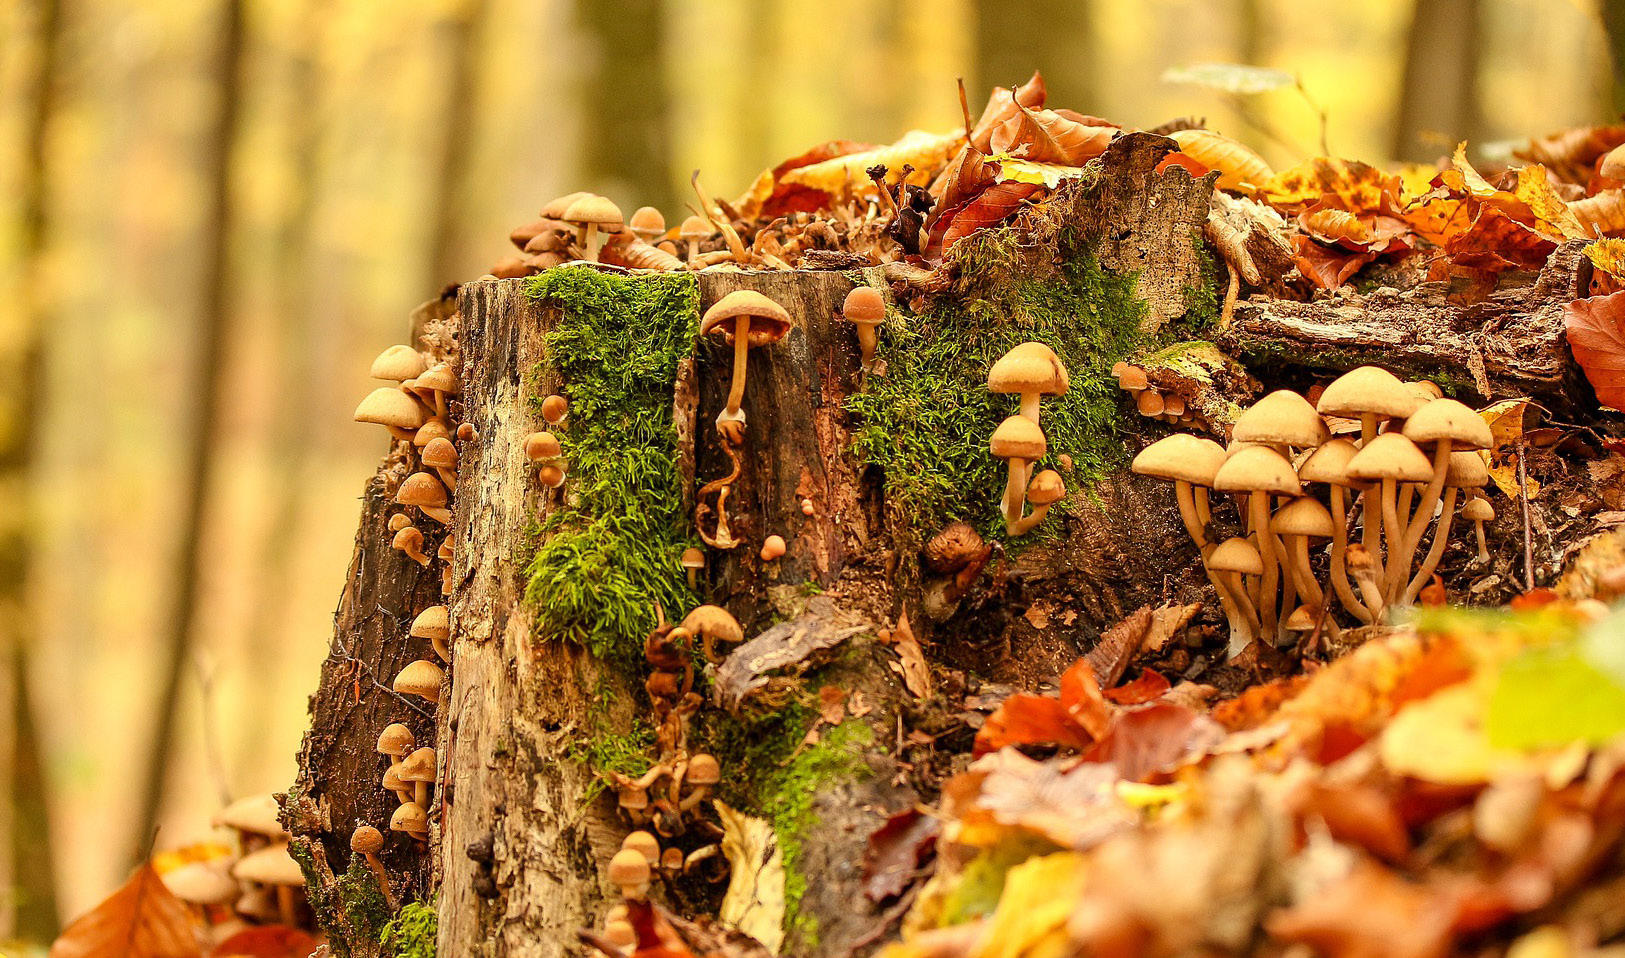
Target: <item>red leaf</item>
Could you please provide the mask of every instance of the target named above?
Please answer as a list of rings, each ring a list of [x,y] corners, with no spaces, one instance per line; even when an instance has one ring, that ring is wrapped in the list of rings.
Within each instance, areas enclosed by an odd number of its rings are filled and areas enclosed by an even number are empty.
[[[1103,697],[1091,663],[1085,658],[1080,658],[1061,676],[1059,692],[1060,701],[1066,708],[1070,716],[1096,740],[1106,733],[1111,721],[1113,710]]]
[[[864,886],[866,897],[877,903],[901,894],[912,880],[919,867],[933,855],[939,828],[938,820],[911,808],[892,816],[869,837],[864,854]]]
[[[1017,693],[1007,698],[988,718],[975,737],[974,754],[978,756],[1012,745],[1054,744],[1081,750],[1088,747],[1093,740],[1089,732],[1075,721],[1069,710],[1056,699],[1028,693]]]
[[[1625,409],[1625,291],[1604,296],[1577,300],[1565,307],[1565,324],[1569,343],[1574,356],[1595,391],[1600,402],[1616,409]]]
[[[1154,670],[1147,669],[1133,682],[1107,690],[1103,694],[1106,699],[1116,704],[1125,706],[1145,704],[1161,696],[1172,687],[1168,679],[1160,673]]]
[[[269,925],[246,929],[227,938],[211,951],[211,958],[306,958],[319,946],[317,939],[301,930],[281,925]]]
[[[1322,288],[1332,291],[1340,288],[1364,266],[1377,258],[1375,253],[1354,253],[1320,243],[1306,236],[1296,234],[1293,238],[1297,253],[1294,262],[1303,275]]]
[[[68,926],[50,949],[49,958],[200,958],[201,952],[194,923],[184,904],[169,891],[151,863],[144,863],[128,881],[111,896]]]
[[[979,230],[996,226],[1043,188],[1038,184],[1012,182],[996,183],[978,195],[959,210],[946,213],[935,224],[926,252],[927,259],[946,251],[961,239]]]
[[[1147,781],[1161,773],[1170,772],[1189,756],[1205,752],[1225,737],[1223,728],[1204,715],[1184,706],[1160,703],[1121,712],[1107,734],[1084,754],[1086,761],[1114,764],[1122,778],[1132,781]]]

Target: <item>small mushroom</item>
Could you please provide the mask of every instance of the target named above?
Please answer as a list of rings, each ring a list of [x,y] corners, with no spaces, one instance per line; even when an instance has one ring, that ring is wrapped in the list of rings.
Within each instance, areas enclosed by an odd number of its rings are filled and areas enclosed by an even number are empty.
[[[546,220],[558,221],[563,228],[570,228],[562,222],[565,214],[572,204],[579,200],[594,195],[586,191],[574,191],[562,195],[551,200],[541,208],[539,215]]]
[[[1407,418],[1417,410],[1420,400],[1403,382],[1386,370],[1373,366],[1361,366],[1344,374],[1325,387],[1316,403],[1316,409],[1323,416],[1355,418],[1361,423],[1360,447],[1364,447],[1376,437],[1380,422]],[[1363,543],[1368,553],[1377,554],[1380,519],[1373,514],[1368,514],[1364,526]]]
[[[404,513],[396,513],[389,518],[387,525],[388,529],[391,533],[395,533],[408,526],[411,525],[411,519]]]
[[[707,604],[696,607],[682,620],[681,627],[692,635],[699,635],[702,639],[702,650],[707,661],[714,663],[720,661],[715,653],[715,642],[719,640],[730,643],[743,642],[743,632],[737,620],[722,607]]]
[[[420,449],[427,447],[433,440],[441,438],[449,440],[451,434],[444,422],[437,418],[429,418],[415,433],[412,441],[414,446]]]
[[[1221,593],[1229,596],[1235,615],[1230,621],[1231,633],[1227,654],[1229,658],[1234,658],[1261,635],[1261,625],[1256,606],[1252,602],[1244,576],[1261,576],[1265,567],[1258,550],[1249,540],[1235,536],[1217,545],[1207,559],[1206,566],[1216,577]]]
[[[735,350],[731,384],[725,408],[717,417],[717,429],[725,440],[735,445],[743,442],[745,415],[741,405],[746,384],[747,368],[746,358],[749,349],[775,343],[787,333],[791,325],[789,314],[773,300],[754,290],[736,290],[723,297],[706,312],[700,327],[701,335],[719,334]]]
[[[415,617],[409,632],[411,637],[427,639],[431,642],[436,653],[443,661],[450,661],[451,656],[447,642],[449,638],[449,611],[445,605],[436,605],[426,609]]]
[[[623,848],[610,861],[607,876],[610,882],[619,888],[624,898],[632,900],[641,900],[647,896],[651,877],[650,863],[643,853],[635,849]]]
[[[442,524],[450,524],[453,515],[447,506],[449,501],[446,487],[433,475],[427,472],[417,472],[407,477],[398,489],[394,500],[397,504],[417,508],[426,516]]]
[[[395,439],[411,441],[424,421],[422,408],[417,401],[403,389],[398,387],[380,387],[367,395],[356,408],[353,417],[356,422],[384,425]]]
[[[380,732],[376,748],[377,752],[388,757],[391,767],[398,766],[403,758],[412,752],[416,745],[415,737],[409,728],[399,723],[391,723]]]
[[[867,286],[858,286],[851,290],[845,298],[842,309],[843,318],[855,327],[861,351],[861,366],[867,368],[873,359],[877,343],[877,327],[885,320],[885,302],[878,290]]]
[[[392,541],[392,548],[400,551],[424,567],[428,567],[431,563],[429,557],[422,552],[424,541],[423,533],[412,525],[405,525],[396,531]]]
[[[816,511],[813,501],[809,498],[802,498],[800,506],[803,515],[810,517],[814,515]]]
[[[1398,568],[1408,573],[1423,534],[1433,515],[1445,485],[1452,451],[1487,449],[1495,443],[1488,425],[1478,413],[1456,400],[1439,398],[1425,404],[1406,420],[1402,434],[1424,450],[1431,446],[1433,451],[1433,470],[1403,537],[1400,547],[1402,558]],[[1390,597],[1407,583],[1408,576],[1402,574],[1390,587]],[[1447,527],[1451,516],[1441,515],[1441,529]]]
[[[297,861],[292,858],[286,842],[278,842],[246,855],[233,866],[232,873],[237,880],[270,886],[275,890],[279,919],[288,927],[298,927],[298,910],[297,891],[305,886],[305,876]]]
[[[532,462],[539,462],[555,459],[562,455],[562,446],[552,432],[542,431],[529,434],[522,443],[527,459]]]
[[[448,364],[442,363],[429,369],[412,381],[411,389],[433,408],[437,417],[443,420],[447,418],[447,405],[449,396],[461,394],[461,383],[459,377],[453,372]]]
[[[1315,578],[1310,565],[1309,538],[1333,538],[1342,520],[1332,515],[1317,499],[1307,496],[1294,499],[1276,511],[1271,520],[1272,531],[1284,538],[1288,554],[1283,564],[1295,578],[1297,592],[1318,608],[1325,602],[1325,595]]]
[[[1038,342],[1025,342],[1011,349],[991,367],[987,381],[988,389],[996,394],[1019,394],[1021,398],[1020,414],[1037,425],[1040,421],[1040,403],[1043,396],[1064,396],[1069,388],[1069,377],[1066,368],[1050,347]]]
[[[1141,367],[1120,360],[1110,370],[1111,374],[1116,378],[1121,389],[1131,393],[1137,393],[1149,388],[1149,382],[1145,370]]]
[[[1484,524],[1495,520],[1495,512],[1488,500],[1480,496],[1475,496],[1462,507],[1462,517],[1474,523],[1478,550],[1476,560],[1481,563],[1488,561],[1490,557],[1487,547]]]
[[[423,464],[433,468],[447,488],[455,488],[458,479],[457,475],[459,457],[455,447],[448,438],[435,438],[425,445],[421,454]]]
[[[1059,473],[1053,470],[1042,470],[1034,477],[1027,488],[1026,499],[1034,508],[1032,513],[1020,519],[1010,530],[1011,536],[1020,536],[1039,525],[1047,516],[1050,506],[1065,497],[1066,492],[1064,482]]]
[[[417,377],[425,371],[426,364],[422,356],[417,350],[405,345],[395,345],[387,348],[373,362],[369,374],[372,378],[400,383]]]
[[[428,819],[424,807],[415,802],[406,802],[398,807],[391,817],[390,830],[407,833],[419,841],[428,841]]]
[[[687,249],[687,261],[692,269],[699,256],[699,244],[714,235],[715,231],[706,219],[695,214],[685,219],[681,225],[679,235],[686,245]]]
[[[706,563],[704,553],[696,547],[689,547],[683,552],[680,562],[686,572],[688,584],[691,590],[697,590],[698,586],[697,577],[699,572],[705,568]]]
[[[403,759],[397,769],[397,773],[402,782],[411,786],[413,790],[413,801],[420,806],[427,807],[429,788],[436,780],[436,754],[433,748],[425,746],[416,749]]]
[[[589,262],[598,262],[602,233],[615,233],[620,231],[623,225],[622,214],[618,206],[608,199],[597,195],[588,195],[574,201],[565,211],[561,220],[577,228],[577,242]]]
[[[1380,580],[1382,573],[1382,565],[1380,559],[1358,543],[1350,543],[1347,552],[1347,562],[1350,573],[1353,575],[1372,617],[1373,622],[1380,623],[1384,615],[1386,604]]]
[[[1470,499],[1490,481],[1484,461],[1476,452],[1462,451],[1450,454],[1445,479],[1446,490],[1432,544],[1410,583],[1398,601],[1407,606],[1415,601],[1429,582],[1443,557],[1453,524],[1457,504],[1464,493]]]
[[[1334,521],[1330,574],[1330,581],[1342,605],[1363,623],[1371,623],[1371,611],[1355,596],[1346,568],[1346,551],[1349,539],[1348,512],[1345,496],[1348,490],[1363,490],[1367,485],[1347,475],[1348,462],[1358,453],[1358,448],[1351,440],[1338,438],[1328,441],[1303,460],[1298,469],[1300,483],[1324,483],[1329,488],[1331,517]]]
[[[627,224],[630,231],[645,243],[653,244],[666,230],[666,224],[662,213],[654,207],[644,206],[635,211]]]
[[[690,759],[684,783],[691,789],[682,799],[679,806],[682,811],[689,811],[701,803],[720,782],[720,766],[715,757],[707,753],[697,753]]]
[[[1271,496],[1299,496],[1303,490],[1291,463],[1284,456],[1267,446],[1247,445],[1234,451],[1214,476],[1213,489],[1223,492],[1246,493],[1249,497],[1248,526],[1256,541],[1262,568],[1257,604],[1260,621],[1260,638],[1274,635],[1277,630],[1277,590],[1279,569],[1283,560],[1280,546],[1270,528]]]
[[[460,423],[455,431],[455,435],[458,441],[465,442],[477,441],[478,437],[477,431],[473,424],[469,422]]]
[[[541,409],[544,420],[550,424],[557,425],[563,422],[567,416],[569,405],[567,400],[561,395],[553,394],[546,397],[543,401]]]
[[[762,561],[767,562],[777,560],[785,554],[787,546],[784,539],[780,536],[775,534],[767,537],[760,551],[759,556]]]
[[[240,799],[226,806],[214,819],[214,824],[228,827],[238,832],[245,849],[288,840],[289,835],[280,822],[280,807],[273,793],[264,793]]]
[[[395,764],[387,768],[381,780],[381,786],[387,791],[393,792],[397,796],[399,804],[405,804],[412,800],[412,787],[401,780],[398,770],[399,766]]]
[[[685,856],[682,850],[675,846],[666,848],[660,857],[659,868],[668,875],[674,876],[682,871],[685,863]]]
[[[622,841],[621,850],[631,849],[640,853],[651,865],[658,861],[662,852],[657,838],[648,831],[636,830],[629,833]]]
[[[350,844],[352,852],[363,856],[378,882],[380,889],[388,906],[393,910],[394,904],[391,886],[386,871],[376,854],[383,848],[383,837],[380,831],[371,825],[361,825],[353,831]]]
[[[439,665],[427,660],[418,660],[408,664],[397,675],[391,684],[394,692],[404,695],[415,695],[438,704],[444,671]]]
[[[1399,433],[1387,432],[1376,436],[1349,461],[1347,474],[1356,479],[1380,483],[1377,490],[1380,513],[1375,513],[1370,502],[1371,492],[1365,492],[1368,531],[1380,514],[1380,534],[1389,548],[1382,580],[1386,606],[1393,582],[1398,579],[1401,584],[1409,579],[1408,557],[1403,552],[1408,526],[1397,515],[1397,485],[1403,482],[1430,482],[1434,470],[1428,459],[1412,441]],[[1377,556],[1367,547],[1367,552],[1375,562]]]
[[[210,925],[208,911],[210,907],[227,905],[238,899],[243,891],[239,882],[230,875],[223,861],[191,862],[171,869],[161,874],[162,882],[173,895],[189,906],[188,910],[205,925]]]
[[[550,462],[543,465],[538,471],[538,481],[544,486],[550,489],[556,489],[563,485],[566,476],[561,466],[554,462]]]
[[[1031,463],[1042,458],[1047,450],[1047,443],[1041,430],[1034,420],[1018,414],[1007,417],[995,431],[990,440],[990,450],[993,456],[1007,461],[1007,482],[1000,509],[1005,517],[1007,531],[1014,535],[1013,529],[1019,521]]]
[[[1289,455],[1290,448],[1314,448],[1330,439],[1330,433],[1319,413],[1299,394],[1290,390],[1277,390],[1260,399],[1238,417],[1232,427],[1231,438],[1235,441],[1269,445],[1284,456]]]

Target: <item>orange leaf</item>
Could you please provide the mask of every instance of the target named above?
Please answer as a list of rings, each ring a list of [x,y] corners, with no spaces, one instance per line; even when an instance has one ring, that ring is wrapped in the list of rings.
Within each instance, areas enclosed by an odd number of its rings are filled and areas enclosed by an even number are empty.
[[[1608,236],[1625,234],[1625,190],[1617,189],[1605,190],[1594,195],[1569,203],[1569,209],[1589,236],[1596,229]]]
[[[281,925],[268,925],[245,929],[225,939],[211,951],[210,958],[306,958],[319,946],[316,938],[301,930]]]
[[[990,140],[993,153],[1004,153],[1037,162],[1079,166],[1102,154],[1120,130],[1114,126],[1092,126],[1050,110],[1030,111],[1011,96],[1015,114],[995,129]]]
[[[1111,721],[1112,709],[1103,696],[1091,664],[1086,658],[1080,658],[1061,675],[1059,691],[1060,701],[1067,709],[1069,714],[1095,739],[1104,735]]]
[[[1093,740],[1088,731],[1075,721],[1069,710],[1057,699],[1029,693],[1016,693],[1007,698],[988,718],[976,735],[973,753],[978,756],[1012,745],[1054,744],[1081,750],[1089,746]]]
[[[1571,350],[1601,402],[1616,409],[1625,409],[1625,291],[1604,296],[1577,300],[1565,307],[1565,326]]]
[[[1045,102],[1047,91],[1040,72],[1035,71],[1031,78],[1013,91],[1014,105],[1012,101],[1012,90],[997,85],[990,95],[987,105],[971,132],[970,143],[984,154],[993,152],[990,142],[994,130],[1017,113],[1017,104],[1029,108],[1041,108]]]
[[[1204,715],[1182,705],[1157,703],[1123,711],[1109,729],[1085,754],[1085,759],[1114,765],[1123,780],[1145,782],[1160,774],[1172,771],[1191,755],[1208,752],[1224,738],[1224,729]]]
[[[200,958],[201,953],[194,924],[184,904],[170,892],[150,863],[143,863],[133,876],[111,896],[68,926],[50,949],[49,958]]]
[[[1376,253],[1364,252],[1352,252],[1317,242],[1309,237],[1300,235],[1293,237],[1296,253],[1294,261],[1301,273],[1321,288],[1335,290],[1341,287],[1363,267],[1377,258]]]
[[[1219,188],[1234,191],[1251,191],[1273,177],[1273,171],[1262,157],[1239,142],[1209,130],[1193,129],[1177,131],[1169,135],[1179,143],[1182,152],[1209,168],[1219,170],[1220,176],[1217,184]]]
[[[1392,203],[1396,203],[1400,194],[1400,178],[1358,161],[1321,157],[1296,167],[1275,174],[1262,184],[1260,191],[1264,199],[1277,207],[1293,211],[1314,203],[1328,195],[1337,197],[1345,208],[1354,212],[1382,209],[1385,196]]]

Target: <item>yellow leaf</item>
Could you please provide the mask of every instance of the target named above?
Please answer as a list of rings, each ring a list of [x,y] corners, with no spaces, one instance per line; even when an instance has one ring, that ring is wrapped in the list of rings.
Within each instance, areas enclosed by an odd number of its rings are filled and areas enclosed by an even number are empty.
[[[895,143],[863,152],[845,155],[790,171],[779,180],[780,184],[818,190],[835,197],[850,195],[871,196],[879,195],[865,170],[878,164],[887,166],[892,182],[906,164],[915,168],[907,181],[923,187],[929,185],[934,176],[951,161],[964,144],[964,132],[936,133],[911,131]]]
[[[1457,785],[1477,784],[1527,766],[1525,758],[1518,753],[1491,747],[1486,732],[1489,696],[1494,686],[1494,671],[1485,669],[1469,681],[1446,688],[1401,710],[1383,732],[1378,751],[1384,764],[1391,772],[1438,784]]]
[[[1625,239],[1611,238],[1596,241],[1587,245],[1583,251],[1595,268],[1604,272],[1618,280],[1625,281]]]
[[[1036,162],[1003,154],[999,154],[989,158],[989,162],[997,163],[1000,171],[998,179],[1002,182],[1010,181],[1042,185],[1049,188],[1054,188],[1064,179],[1075,178],[1082,175],[1083,168],[1051,163]]]
[[[1527,398],[1500,401],[1480,410],[1480,414],[1490,429],[1493,441],[1491,448],[1479,451],[1492,480],[1501,491],[1510,498],[1516,498],[1519,493],[1517,477],[1516,451],[1531,404]],[[1525,476],[1524,496],[1529,499],[1537,497],[1541,489],[1539,482]]]
[[[1074,953],[1066,932],[1066,924],[1083,891],[1086,859],[1081,853],[1062,852],[1031,859],[1010,869],[989,931],[981,947],[972,952],[972,958],[1055,958]]]
[[[754,937],[772,952],[777,953],[782,945],[785,910],[783,860],[774,831],[768,822],[736,811],[719,800],[714,803],[724,831],[721,848],[731,867],[730,881],[719,910],[722,922]]]

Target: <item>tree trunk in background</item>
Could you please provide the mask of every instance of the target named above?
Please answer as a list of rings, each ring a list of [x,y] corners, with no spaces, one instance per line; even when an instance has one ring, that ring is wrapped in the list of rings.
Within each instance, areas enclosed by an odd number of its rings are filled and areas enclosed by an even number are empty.
[[[35,79],[27,107],[19,191],[20,329],[0,381],[10,384],[0,406],[0,488],[23,503],[0,518],[0,723],[0,941],[16,938],[46,941],[58,928],[47,792],[35,726],[29,684],[29,648],[34,639],[28,587],[33,541],[33,466],[48,350],[47,331],[53,286],[42,270],[50,239],[49,198],[51,185],[46,140],[59,93],[64,11],[62,0],[42,0],[34,6]]]
[[[966,86],[971,90],[990,90],[995,86],[1012,87],[1026,81],[1035,69],[1042,70],[1049,93],[1048,102],[1089,113],[1096,102],[1096,87],[1092,71],[1095,44],[1090,16],[1093,5],[1087,0],[976,0],[977,13],[975,38],[978,61],[976,82]]]
[[[1611,122],[1616,121],[1625,111],[1625,0],[1600,0],[1600,16],[1606,35],[1611,64],[1610,102],[1604,107],[1604,117]]]
[[[1262,6],[1264,0],[1238,0],[1237,14],[1238,54],[1237,61],[1242,64],[1255,65],[1263,65],[1267,46],[1267,27]]]
[[[1480,52],[1480,0],[1416,0],[1411,26],[1408,35],[1401,92],[1391,150],[1395,159],[1428,163],[1451,152],[1456,144],[1464,139],[1477,143],[1483,124],[1478,98],[1478,72]]]
[[[594,190],[612,195],[628,218],[638,206],[651,205],[670,214],[681,205],[670,189],[672,166],[668,87],[661,64],[665,49],[665,12],[662,0],[629,0],[619,3],[605,3],[600,0],[575,0],[576,19],[584,52],[578,75],[581,104],[580,169],[591,172]],[[718,68],[729,69],[751,55],[737,50],[718,55]],[[699,59],[700,51],[682,51],[679,56]],[[667,224],[675,227],[683,217],[677,217]]]
[[[479,39],[488,6],[487,0],[465,0],[441,26],[446,48],[446,73],[444,111],[438,128],[442,136],[439,161],[434,187],[430,239],[429,288],[440,288],[468,272],[459,262],[459,256],[464,253],[460,218],[472,146],[472,136],[478,100],[477,89],[481,65]]]
[[[171,581],[175,588],[161,635],[165,641],[157,724],[146,765],[132,850],[147,848],[160,812],[178,724],[182,680],[189,666],[195,642],[195,613],[204,563],[203,544],[215,459],[219,385],[230,316],[230,242],[235,211],[232,192],[233,154],[238,138],[245,39],[244,0],[224,0],[221,6],[215,73],[219,87],[203,156],[207,193],[203,202],[203,266],[200,276],[199,310],[185,395],[190,405],[177,417],[181,427],[178,542]]]

